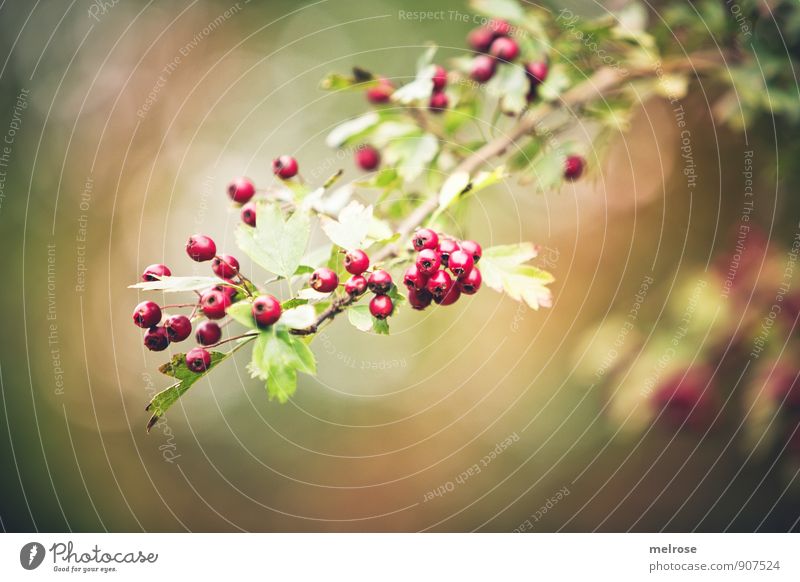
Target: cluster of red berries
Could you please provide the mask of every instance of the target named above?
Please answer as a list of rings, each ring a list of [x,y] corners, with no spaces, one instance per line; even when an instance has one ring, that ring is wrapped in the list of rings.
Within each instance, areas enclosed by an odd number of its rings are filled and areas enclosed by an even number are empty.
[[[428,107],[431,112],[437,114],[446,110],[449,104],[449,100],[445,91],[447,83],[447,72],[441,65],[436,65],[432,78],[433,88]],[[367,100],[373,104],[384,104],[389,102],[395,90],[395,86],[389,80],[384,77],[379,77],[377,84],[367,89],[366,94]]]
[[[251,179],[244,177],[239,177],[230,182],[227,189],[228,194],[232,201],[242,206],[241,209],[241,220],[246,224],[255,228],[256,222],[256,208],[255,203],[251,201],[256,193],[256,187]],[[281,155],[273,160],[272,165],[273,173],[279,178],[283,180],[288,180],[294,177],[298,174],[299,168],[298,163],[295,158],[287,155]]]
[[[412,240],[413,247],[417,252],[415,264],[408,267],[404,274],[403,281],[408,290],[409,303],[414,309],[423,310],[433,302],[442,305],[450,305],[456,302],[462,294],[472,295],[478,291],[481,285],[482,279],[479,269],[475,266],[481,258],[482,252],[481,246],[476,242],[469,240],[460,241],[427,228],[423,228],[416,231]]]

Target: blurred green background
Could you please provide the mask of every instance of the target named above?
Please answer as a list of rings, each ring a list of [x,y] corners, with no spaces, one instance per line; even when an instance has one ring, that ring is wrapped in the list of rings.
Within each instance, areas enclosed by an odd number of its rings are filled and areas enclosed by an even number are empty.
[[[238,220],[223,191],[229,178],[243,173],[261,184],[271,181],[270,160],[282,152],[296,155],[307,178],[320,181],[341,166],[354,178],[353,162],[324,147],[324,136],[332,125],[364,110],[363,95],[322,93],[317,86],[324,73],[359,65],[402,82],[410,76],[427,40],[443,46],[438,61],[464,53],[464,35],[475,25],[446,12],[469,13],[460,0],[271,2],[46,2],[5,2],[0,9],[2,132],[18,114],[0,210],[4,333],[0,334],[2,528],[11,531],[373,531],[648,530],[785,530],[797,525],[798,499],[791,472],[754,457],[727,433],[695,434],[649,427],[649,416],[611,415],[608,389],[591,376],[612,340],[595,332],[611,316],[628,313],[645,276],[653,279],[636,326],[672,333],[663,311],[679,286],[707,275],[711,257],[731,251],[730,231],[740,211],[744,138],[714,125],[701,90],[685,99],[701,185],[690,195],[680,170],[680,137],[668,104],[654,99],[637,111],[630,132],[607,143],[607,161],[585,180],[543,197],[510,181],[483,194],[469,206],[463,232],[488,245],[531,240],[543,246],[539,264],[555,273],[553,309],[534,312],[488,290],[450,309],[400,314],[389,337],[363,336],[343,320],[334,322],[312,345],[320,363],[318,378],[302,378],[296,397],[286,405],[268,402],[262,383],[248,379],[245,353],[197,384],[148,436],[144,404],[169,382],[156,371],[166,355],[147,353],[129,316],[140,295],[127,287],[149,263],[166,262],[176,275],[202,272],[182,250],[188,234],[207,232],[224,251],[235,253],[232,232]],[[799,206],[790,185],[774,186],[774,166],[764,171],[759,161],[774,154],[777,137],[769,134],[756,158],[761,199],[755,214],[779,249],[791,244]],[[445,10],[445,19],[418,21],[402,18],[399,11]]]

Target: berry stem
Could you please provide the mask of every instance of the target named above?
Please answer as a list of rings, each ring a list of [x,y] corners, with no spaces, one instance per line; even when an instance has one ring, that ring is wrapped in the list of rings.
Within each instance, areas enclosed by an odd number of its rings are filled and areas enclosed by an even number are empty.
[[[237,336],[230,337],[213,344],[204,347],[207,349],[213,348],[230,342],[239,340],[247,338],[253,338],[258,337],[259,333],[248,332]]]

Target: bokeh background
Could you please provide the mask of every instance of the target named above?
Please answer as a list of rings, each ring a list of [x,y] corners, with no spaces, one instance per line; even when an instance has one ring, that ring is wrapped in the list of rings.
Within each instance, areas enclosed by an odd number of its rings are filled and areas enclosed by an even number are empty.
[[[746,151],[752,151],[759,244],[748,239],[750,272],[736,280],[749,299],[758,288],[771,297],[782,280],[800,215],[795,185],[775,154],[795,142],[776,125],[738,134],[716,124],[702,88],[693,87],[684,100],[699,185],[690,192],[681,169],[681,137],[669,103],[654,97],[637,108],[628,133],[614,136],[591,156],[587,178],[543,197],[511,180],[479,195],[465,213],[462,232],[489,245],[531,240],[543,245],[539,264],[556,275],[554,308],[535,312],[487,290],[450,309],[400,313],[390,337],[363,336],[342,319],[329,327],[312,344],[320,365],[318,378],[302,377],[296,397],[284,406],[268,401],[262,383],[248,379],[245,353],[198,383],[148,436],[144,404],[170,382],[156,371],[166,355],[147,353],[129,316],[140,295],[128,288],[147,263],[166,262],[176,274],[200,273],[206,267],[187,260],[183,248],[188,233],[205,232],[231,253],[237,216],[224,193],[228,179],[244,173],[262,184],[272,181],[269,160],[281,153],[296,155],[307,178],[319,181],[340,167],[356,177],[352,160],[324,147],[324,137],[333,125],[364,110],[363,95],[324,93],[317,85],[325,73],[359,65],[400,81],[408,79],[427,40],[443,46],[437,60],[464,54],[464,35],[475,25],[461,0],[295,1],[8,1],[0,4],[0,133],[10,139],[0,207],[3,332],[0,336],[1,526],[6,531],[595,531],[785,531],[797,527],[800,505],[789,431],[776,436],[766,454],[753,443],[748,395],[765,387],[764,377],[714,376],[720,388],[715,425],[692,430],[655,421],[651,399],[642,395],[642,382],[707,358],[708,345],[727,353],[745,315],[759,321],[767,312],[720,298],[742,213]],[[678,354],[655,376],[659,357],[687,306],[694,304],[692,330]],[[780,355],[793,365],[795,317],[782,322]],[[632,307],[639,304],[634,329],[612,355],[619,331]],[[401,17],[400,11],[444,10],[444,19],[417,21]],[[568,6],[587,15],[601,13],[607,6],[575,1]],[[700,280],[712,298],[698,302],[693,290]],[[728,354],[743,361],[750,348]]]

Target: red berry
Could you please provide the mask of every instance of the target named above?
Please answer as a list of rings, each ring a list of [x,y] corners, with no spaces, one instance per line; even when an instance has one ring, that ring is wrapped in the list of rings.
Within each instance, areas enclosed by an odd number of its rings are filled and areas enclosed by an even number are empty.
[[[443,297],[448,290],[453,286],[453,281],[449,274],[445,270],[440,270],[433,274],[428,280],[426,287],[427,290],[433,295],[434,299]]]
[[[152,327],[144,334],[144,344],[150,351],[162,351],[166,349],[170,343],[166,329],[162,326],[158,327]]]
[[[581,157],[576,155],[567,156],[566,162],[565,160],[564,175],[565,179],[572,181],[577,179],[582,175],[586,161]]]
[[[197,342],[202,345],[210,345],[215,344],[220,341],[222,333],[221,329],[218,324],[212,321],[206,321],[197,326],[195,337]]]
[[[377,168],[380,163],[380,154],[376,148],[368,145],[365,145],[358,148],[355,154],[356,163],[363,171],[371,171]]]
[[[366,94],[368,101],[374,104],[388,103],[394,91],[394,87],[392,83],[384,78],[381,78],[378,84],[366,90]]]
[[[212,260],[216,254],[216,246],[213,240],[205,235],[195,234],[190,237],[186,246],[186,251],[190,258],[198,262],[202,262]]]
[[[254,202],[249,202],[242,207],[241,212],[241,220],[246,224],[252,227],[256,227],[256,206]]]
[[[231,301],[227,295],[217,290],[210,290],[203,294],[200,300],[201,310],[208,319],[216,320],[224,318],[226,308],[231,305]]]
[[[509,62],[514,60],[519,54],[519,47],[515,40],[505,37],[500,37],[492,42],[489,52],[492,56],[499,60]]]
[[[362,295],[367,290],[367,281],[362,275],[354,275],[345,282],[345,290],[347,294],[354,297]]]
[[[186,355],[186,364],[189,370],[196,373],[204,372],[208,369],[211,363],[211,357],[208,351],[203,348],[196,347],[190,350]]]
[[[238,274],[239,268],[239,262],[234,256],[223,254],[215,257],[212,261],[212,271],[219,277],[225,279],[229,279]]]
[[[415,263],[418,270],[425,275],[429,275],[438,270],[441,264],[441,259],[439,254],[437,251],[430,249],[422,249],[418,255]]]
[[[420,290],[410,289],[408,293],[408,300],[413,309],[422,310],[429,306],[432,300],[432,295],[425,289]]]
[[[403,284],[410,290],[415,290],[419,291],[425,289],[427,283],[428,277],[420,270],[416,264],[408,267],[404,273]]]
[[[472,49],[478,52],[487,52],[492,43],[495,38],[495,32],[487,27],[481,27],[472,30],[468,35],[467,42]]]
[[[694,430],[707,429],[714,417],[714,402],[712,397],[714,390],[712,369],[704,365],[685,369],[680,369],[663,380],[655,389],[652,402],[657,414],[660,414],[660,421],[674,428],[683,427]]]
[[[161,321],[162,313],[160,308],[154,301],[145,301],[138,304],[135,308],[133,315],[133,320],[136,325],[142,328],[150,328],[157,325]]]
[[[534,61],[526,64],[525,68],[532,85],[537,85],[543,83],[547,77],[549,70],[547,63],[542,61]]]
[[[185,340],[191,334],[192,328],[191,322],[188,317],[181,315],[174,315],[167,318],[164,326],[171,342],[179,342]]]
[[[444,306],[450,305],[456,302],[460,297],[461,293],[461,289],[458,284],[454,284],[440,297],[433,297],[434,301],[438,304]]]
[[[460,290],[465,294],[470,295],[475,294],[480,288],[482,281],[482,277],[478,268],[473,268],[470,272],[461,279],[459,281]]]
[[[391,298],[386,295],[377,295],[369,302],[369,309],[371,314],[378,319],[385,319],[391,315],[394,307]]]
[[[362,250],[358,249],[356,250],[348,251],[345,256],[344,263],[345,269],[350,273],[354,275],[360,275],[369,268],[370,261],[367,254]]]
[[[473,59],[470,75],[473,80],[480,83],[484,83],[490,80],[494,76],[496,69],[496,60],[486,55],[480,55]]]
[[[448,106],[449,100],[445,92],[441,92],[439,93],[435,93],[431,95],[429,103],[429,110],[434,113],[440,113],[445,110]]]
[[[511,31],[511,25],[507,21],[500,19],[493,19],[488,23],[487,28],[493,32],[496,37],[500,37],[509,35]]]
[[[315,290],[322,293],[329,293],[334,291],[337,287],[339,282],[337,274],[332,270],[328,268],[319,268],[312,273],[310,280],[310,286]]]
[[[368,279],[368,288],[374,293],[379,295],[384,294],[389,291],[393,283],[391,275],[386,270],[376,270],[371,273]]]
[[[146,267],[141,276],[141,281],[154,281],[158,280],[162,277],[171,276],[171,271],[165,264],[153,264]]]
[[[438,249],[440,256],[442,265],[448,266],[449,258],[451,254],[461,248],[457,242],[450,238],[446,238],[441,240],[438,245]]]
[[[412,241],[415,250],[420,251],[423,249],[437,249],[439,242],[439,238],[436,232],[427,228],[422,228],[417,230],[414,234]]]
[[[448,262],[448,267],[453,274],[457,277],[461,277],[466,275],[473,269],[474,263],[473,256],[463,250],[457,250],[450,255]]]
[[[280,303],[273,295],[261,295],[256,298],[253,303],[252,311],[255,321],[259,327],[267,327],[272,325],[279,320],[282,312]]]
[[[273,160],[273,173],[280,178],[286,180],[295,176],[298,172],[298,162],[292,157],[287,155],[283,155]]]
[[[436,93],[441,92],[445,87],[447,83],[447,74],[446,70],[442,67],[437,65],[435,72],[432,78],[433,84],[433,92]]]
[[[213,290],[221,292],[226,295],[230,302],[230,303],[234,303],[238,292],[236,288],[229,285],[220,284],[215,286],[211,289]]]
[[[241,204],[247,203],[255,194],[255,185],[251,180],[245,177],[240,177],[235,179],[229,184],[227,189],[229,197],[235,202]]]
[[[477,242],[470,240],[464,240],[459,243],[460,248],[468,253],[472,255],[474,263],[478,263],[482,255],[482,250],[481,246]]]

